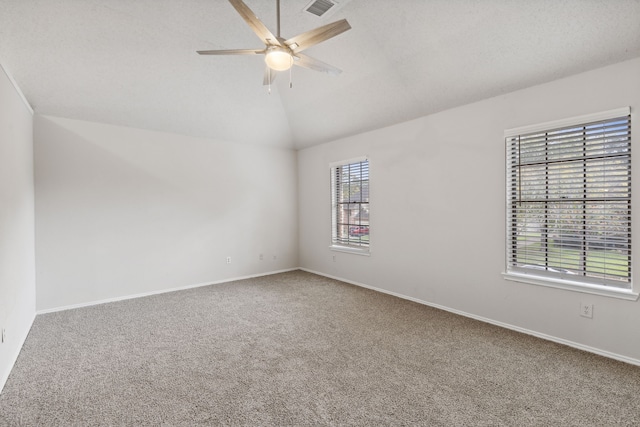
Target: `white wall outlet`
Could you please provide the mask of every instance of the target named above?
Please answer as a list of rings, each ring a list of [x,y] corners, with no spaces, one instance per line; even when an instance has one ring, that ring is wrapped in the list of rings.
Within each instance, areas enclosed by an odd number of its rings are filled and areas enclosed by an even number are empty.
[[[1,341],[3,344],[6,340],[6,330],[7,329],[3,328],[1,330]]]
[[[226,263],[229,264],[231,263],[231,257],[229,256],[227,257],[226,258]]]
[[[593,318],[593,304],[583,303],[581,303],[580,310],[580,316],[588,318]]]

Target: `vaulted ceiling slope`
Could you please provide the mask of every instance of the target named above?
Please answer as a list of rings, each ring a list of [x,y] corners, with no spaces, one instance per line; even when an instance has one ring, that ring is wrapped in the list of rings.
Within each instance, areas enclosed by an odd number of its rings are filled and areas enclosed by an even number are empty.
[[[240,142],[287,148],[301,148],[407,120],[595,68],[640,56],[640,0],[350,0],[329,17],[320,18],[303,10],[310,0],[282,0],[282,35],[287,38],[339,19],[347,18],[353,29],[304,52],[343,70],[338,77],[294,67],[292,90],[287,71],[278,77],[270,95],[262,83],[264,65],[262,56],[198,56],[196,50],[263,47],[261,42],[226,0],[0,0],[0,61],[8,69],[37,113]],[[269,29],[276,30],[276,0],[244,0]]]

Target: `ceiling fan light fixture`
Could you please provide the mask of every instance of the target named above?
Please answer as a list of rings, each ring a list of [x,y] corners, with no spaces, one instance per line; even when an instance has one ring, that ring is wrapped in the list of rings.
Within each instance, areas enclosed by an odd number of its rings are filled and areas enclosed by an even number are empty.
[[[290,52],[285,49],[278,47],[271,47],[266,54],[265,61],[268,67],[273,70],[278,71],[283,71],[287,70],[291,68],[293,64],[293,57]]]
[[[334,75],[340,74],[342,70],[306,55],[302,51],[334,37],[352,28],[345,18],[319,27],[290,38],[282,38],[280,31],[280,0],[276,0],[277,33],[273,34],[257,17],[253,11],[241,0],[228,0],[233,7],[264,44],[265,49],[244,49],[208,50],[196,51],[201,55],[253,55],[260,54],[265,56],[266,66],[262,85],[270,85],[277,74],[270,71],[282,71],[291,70],[293,65]],[[312,0],[316,2],[322,1],[343,4],[351,0]]]

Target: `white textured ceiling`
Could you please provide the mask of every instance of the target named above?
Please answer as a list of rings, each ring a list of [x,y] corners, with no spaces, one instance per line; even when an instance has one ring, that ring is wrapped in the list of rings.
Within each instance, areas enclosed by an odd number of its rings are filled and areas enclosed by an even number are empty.
[[[345,17],[353,29],[304,52],[344,70],[338,78],[298,67],[293,69],[293,89],[288,88],[288,74],[279,76],[270,96],[262,85],[263,56],[198,56],[196,50],[263,47],[261,42],[226,0],[0,0],[0,61],[8,69],[37,113],[239,142],[298,149],[388,125],[617,62],[640,56],[640,0],[352,0],[329,18],[318,18],[302,10],[309,0],[282,0],[282,35],[286,38]],[[275,0],[244,0],[272,31],[276,31]]]

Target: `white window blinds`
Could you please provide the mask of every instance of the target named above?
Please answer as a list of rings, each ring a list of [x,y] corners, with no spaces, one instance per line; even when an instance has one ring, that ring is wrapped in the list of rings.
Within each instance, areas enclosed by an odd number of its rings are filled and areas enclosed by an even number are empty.
[[[332,210],[332,245],[359,248],[368,250],[370,230],[369,215],[369,161],[364,159],[343,164],[331,166]]]
[[[551,278],[627,289],[631,289],[631,154],[630,115],[506,137],[507,183],[507,272],[527,273]]]

